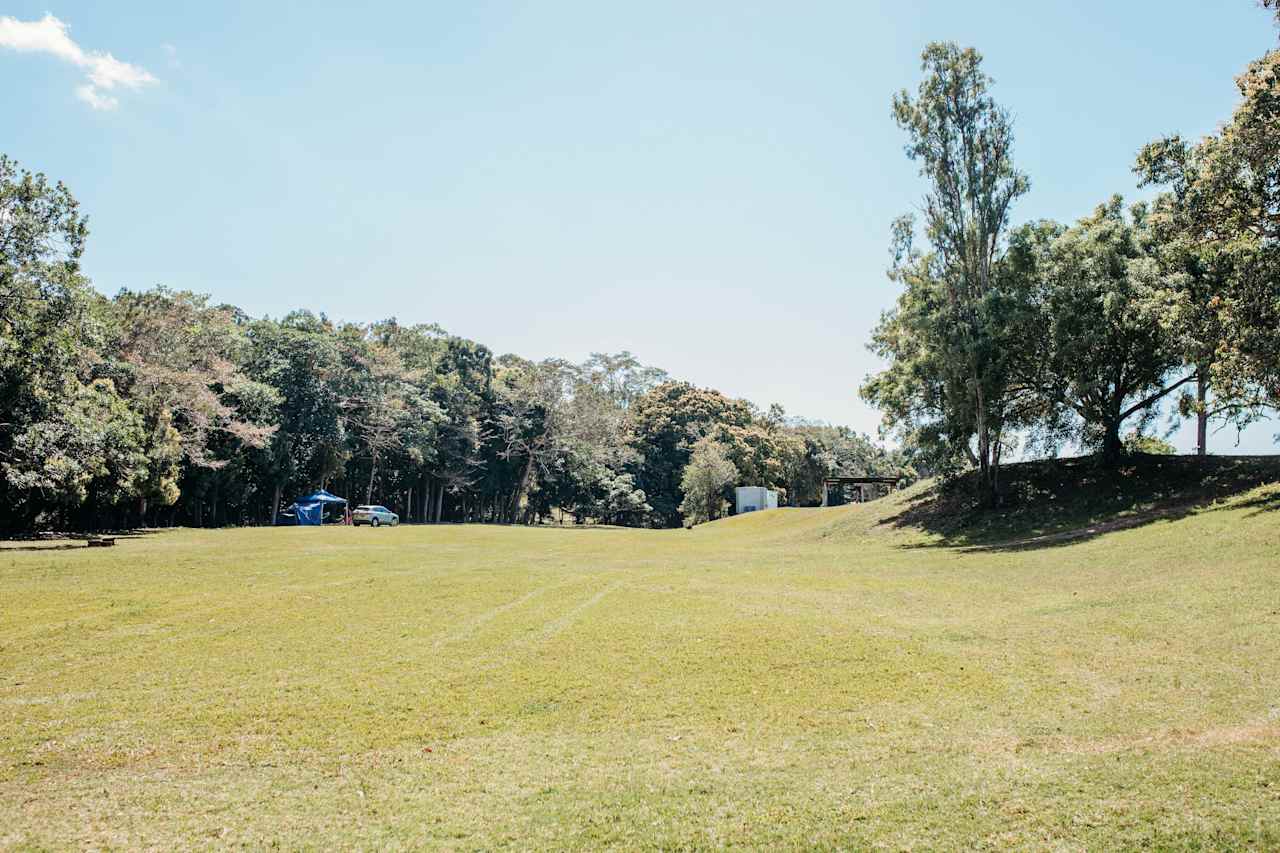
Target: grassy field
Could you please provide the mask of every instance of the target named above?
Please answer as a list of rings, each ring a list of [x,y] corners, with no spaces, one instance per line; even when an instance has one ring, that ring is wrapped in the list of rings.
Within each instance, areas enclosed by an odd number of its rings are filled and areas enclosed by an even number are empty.
[[[920,489],[864,507],[760,513],[686,531],[464,527],[178,531],[122,539],[115,549],[45,549],[14,543],[0,551],[0,846],[11,847],[598,847],[1158,848],[1280,848],[1280,512],[1280,489],[1272,486],[1108,530],[1004,543],[905,525],[925,497]]]

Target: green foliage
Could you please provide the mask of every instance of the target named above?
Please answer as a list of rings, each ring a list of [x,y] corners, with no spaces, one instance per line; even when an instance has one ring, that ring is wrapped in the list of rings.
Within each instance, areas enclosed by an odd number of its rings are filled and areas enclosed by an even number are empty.
[[[402,326],[394,318],[371,324],[336,323],[307,311],[258,320],[200,295],[161,287],[104,298],[93,292],[77,267],[87,231],[71,193],[0,158],[0,294],[5,310],[0,318],[0,493],[6,527],[100,528],[125,525],[271,523],[293,496],[324,486],[358,501],[391,504],[406,521],[580,522],[670,526],[680,523],[680,484],[695,441],[714,434],[730,461],[754,482],[786,489],[785,459],[803,460],[806,447],[783,423],[780,409],[763,415],[748,403],[673,381],[628,353],[594,354],[581,365],[555,359],[535,363],[509,354],[495,359],[487,348],[431,325]]]
[[[94,496],[108,504],[115,504],[127,497],[141,494],[147,475],[147,455],[144,450],[146,437],[141,417],[131,410],[108,380],[98,380],[89,385],[76,387],[46,418],[31,423],[14,437],[2,468],[8,484],[28,501],[43,496],[70,506],[79,506],[94,490],[95,483],[101,485]]]
[[[692,526],[722,517],[728,502],[726,492],[739,478],[739,471],[730,457],[729,449],[720,442],[710,437],[704,437],[696,442],[691,450],[690,459],[681,476],[681,490],[684,496],[679,508],[686,526]]]
[[[263,448],[276,430],[270,422],[279,399],[273,388],[251,379],[236,365],[245,361],[246,347],[243,331],[231,309],[209,306],[207,297],[158,288],[144,292],[123,291],[100,308],[106,333],[106,357],[96,372],[111,377],[125,394],[137,402],[152,426],[167,418],[180,437],[184,459],[194,467],[218,468],[222,463],[214,449],[217,442],[224,439],[248,448]],[[255,415],[267,422],[254,422]]]
[[[1166,309],[1157,237],[1146,221],[1146,207],[1137,205],[1126,218],[1120,197],[1116,197],[1039,249],[1037,283],[1043,333],[1032,339],[1041,370],[1040,383],[1049,406],[1065,406],[1080,417],[1081,427],[1077,439],[1082,446],[1101,448],[1110,459],[1122,454],[1121,426],[1130,416],[1151,417],[1160,400],[1194,378],[1194,373],[1176,373],[1184,360],[1178,338],[1161,319]]]
[[[784,431],[782,464],[784,472],[784,491],[789,505],[796,506],[817,506],[821,504],[823,478],[835,476],[895,476],[903,478],[904,486],[914,481],[917,473],[902,451],[887,451],[868,437],[845,427],[796,420],[788,423]]]
[[[875,329],[871,348],[888,366],[865,382],[860,394],[883,411],[883,428],[923,470],[952,476],[977,467],[975,482],[993,504],[1001,455],[1016,446],[1015,434],[1029,451],[1054,454],[1065,444],[1098,449],[1114,464],[1127,451],[1121,427],[1135,417],[1140,433],[1178,391],[1176,412],[1198,418],[1201,454],[1210,419],[1243,426],[1280,406],[1280,150],[1280,51],[1252,64],[1238,82],[1243,101],[1220,132],[1193,146],[1174,136],[1153,143],[1141,151],[1136,168],[1144,183],[1164,185],[1170,191],[1125,215],[1118,196],[1069,229],[1048,221],[1025,225],[1003,239],[1010,204],[1027,186],[1009,161],[1010,121],[989,97],[978,54],[947,44],[931,44],[924,52],[925,77],[915,99],[904,92],[894,99],[895,116],[910,138],[907,150],[931,185],[925,206],[928,252],[913,249],[914,223],[905,217],[894,224],[892,277],[904,292]]]
[[[1020,424],[1016,392],[1011,386],[1011,366],[1017,358],[1021,329],[997,269],[1012,202],[1029,189],[1029,180],[1012,165],[1012,121],[988,94],[992,81],[981,71],[981,54],[950,43],[931,43],[922,54],[924,76],[914,98],[905,90],[895,97],[892,110],[899,125],[908,135],[907,156],[918,163],[929,187],[925,197],[924,226],[930,249],[926,254],[913,249],[913,221],[905,216],[894,225],[894,264],[889,276],[906,288],[894,310],[882,317],[870,347],[891,364],[862,387],[863,398],[885,410],[887,426],[920,450],[941,470],[955,470],[966,460],[980,467],[982,488],[990,502],[996,499],[999,466],[1008,434]]]
[[[1125,435],[1123,442],[1126,453],[1134,454],[1138,453],[1150,455],[1177,455],[1177,449],[1167,441],[1157,436],[1147,435],[1133,429]]]
[[[1175,314],[1194,346],[1187,347],[1216,395],[1211,404],[1202,399],[1183,405],[1184,411],[1224,419],[1240,427],[1280,405],[1280,251],[1280,149],[1276,146],[1280,125],[1280,51],[1273,51],[1249,66],[1236,80],[1242,100],[1220,131],[1193,145],[1176,136],[1155,141],[1140,152],[1135,168],[1144,183],[1164,186],[1170,191],[1157,202],[1154,215],[1190,263],[1182,293],[1175,292]]]
[[[113,413],[116,407],[88,385],[92,349],[101,338],[89,311],[92,295],[77,267],[88,229],[70,192],[62,184],[50,185],[44,176],[20,170],[12,160],[0,155],[0,469],[0,503],[19,525],[29,525],[44,505],[73,506],[84,500],[94,479],[103,469],[104,427],[93,422],[95,407]]]
[[[311,484],[325,482],[339,471],[345,458],[347,437],[337,382],[343,371],[340,352],[330,327],[309,314],[295,312],[279,322],[260,320],[248,324],[245,333],[247,341],[245,372],[274,389],[279,397],[276,413],[277,430],[262,453],[260,462],[265,480],[275,488],[303,492]]]
[[[632,438],[639,454],[637,484],[646,494],[658,525],[671,527],[680,524],[680,486],[683,470],[689,462],[694,443],[714,430],[745,429],[751,425],[754,415],[745,401],[732,400],[713,390],[698,388],[686,382],[667,381],[656,386],[635,400],[628,413]]]

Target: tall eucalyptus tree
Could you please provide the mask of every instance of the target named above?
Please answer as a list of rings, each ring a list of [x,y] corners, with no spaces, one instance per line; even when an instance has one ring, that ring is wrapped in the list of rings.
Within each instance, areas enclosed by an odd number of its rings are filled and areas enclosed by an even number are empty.
[[[981,70],[982,57],[976,50],[949,43],[931,43],[922,53],[923,78],[914,97],[904,89],[893,101],[894,117],[908,136],[907,156],[918,164],[929,185],[923,201],[924,231],[930,250],[921,253],[912,248],[913,220],[905,217],[895,224],[895,266],[891,276],[908,287],[895,314],[886,317],[877,333],[877,348],[888,358],[926,359],[932,376],[926,377],[891,363],[886,379],[901,378],[899,408],[904,412],[932,409],[934,430],[941,442],[966,455],[980,471],[980,484],[987,503],[997,502],[1001,453],[1010,415],[1010,361],[1018,356],[1010,340],[1011,325],[996,271],[1013,201],[1029,189],[1028,179],[1014,167],[1012,156],[1012,123],[1008,113],[990,97],[991,79]],[[873,401],[888,397],[887,382],[873,380],[865,390]],[[922,321],[905,330],[898,321],[923,311]]]

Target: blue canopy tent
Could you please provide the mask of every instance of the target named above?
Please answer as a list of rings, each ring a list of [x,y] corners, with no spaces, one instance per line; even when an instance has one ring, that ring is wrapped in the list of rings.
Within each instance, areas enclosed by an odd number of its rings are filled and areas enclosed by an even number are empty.
[[[323,522],[323,504],[318,502],[303,503],[301,502],[295,502],[292,507],[294,517],[297,525],[321,525]]]
[[[322,489],[300,498],[282,515],[286,516],[293,515],[293,524],[302,525],[323,525],[324,509],[326,505],[345,505],[349,502]]]

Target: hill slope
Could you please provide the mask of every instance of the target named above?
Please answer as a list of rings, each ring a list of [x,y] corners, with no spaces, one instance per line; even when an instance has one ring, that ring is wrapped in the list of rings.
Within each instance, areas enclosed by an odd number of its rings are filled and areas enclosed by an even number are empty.
[[[946,486],[934,482],[913,490],[901,510],[885,521],[898,529],[920,529],[950,544],[989,545],[1059,541],[1181,516],[1227,501],[1232,501],[1263,485],[1280,482],[1280,456],[1167,456],[1138,454],[1113,469],[1102,465],[1093,456],[1006,465],[1002,469],[1002,507],[993,511],[978,511],[971,477]],[[1255,495],[1258,508],[1280,508],[1280,498],[1268,492]]]

